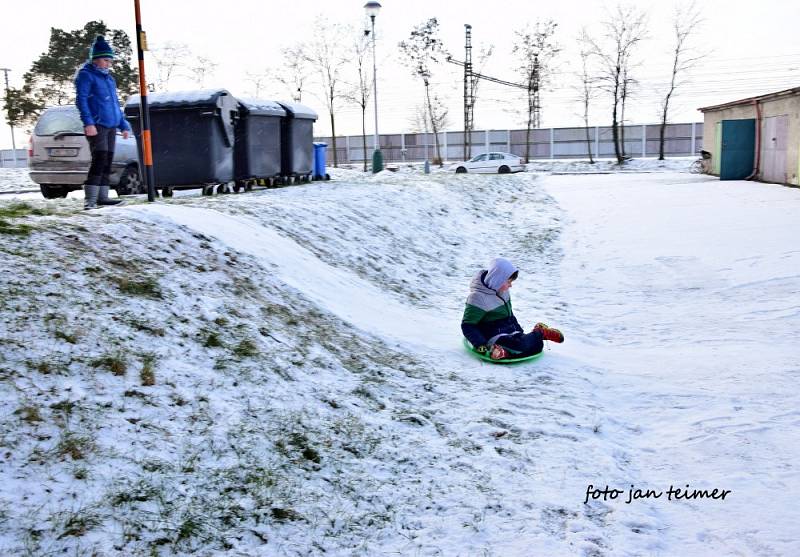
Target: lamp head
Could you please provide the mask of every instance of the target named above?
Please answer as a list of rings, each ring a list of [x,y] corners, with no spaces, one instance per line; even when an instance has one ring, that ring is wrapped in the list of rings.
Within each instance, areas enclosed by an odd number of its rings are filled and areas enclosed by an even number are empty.
[[[367,16],[374,19],[378,14],[381,8],[381,4],[375,0],[371,0],[364,5]]]

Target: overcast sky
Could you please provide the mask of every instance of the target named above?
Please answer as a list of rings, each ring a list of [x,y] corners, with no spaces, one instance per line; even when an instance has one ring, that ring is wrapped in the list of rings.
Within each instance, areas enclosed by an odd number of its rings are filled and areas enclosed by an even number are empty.
[[[557,38],[563,50],[556,62],[559,72],[550,88],[542,93],[542,127],[580,125],[573,87],[578,61],[575,37],[583,26],[597,34],[612,2],[561,0],[546,3],[514,0],[504,2],[420,0],[381,0],[383,7],[377,19],[379,132],[384,133],[412,132],[414,111],[422,104],[424,89],[399,62],[397,45],[416,25],[431,17],[439,18],[442,38],[448,50],[459,60],[464,56],[464,23],[473,25],[474,58],[481,46],[492,45],[494,52],[482,73],[510,81],[519,81],[512,52],[515,30],[538,19],[552,18],[559,24]],[[270,2],[250,0],[205,1],[171,0],[141,0],[143,22],[151,48],[169,42],[186,44],[194,56],[206,56],[218,65],[213,75],[206,79],[205,87],[224,87],[236,95],[253,95],[254,87],[247,74],[258,74],[279,62],[281,48],[307,39],[313,35],[313,21],[317,15],[361,29],[365,27],[364,0]],[[696,108],[800,85],[800,40],[797,33],[800,2],[785,0],[738,1],[734,0],[704,0],[698,4],[705,20],[693,43],[704,58],[692,73],[692,81],[679,92],[671,120],[678,123],[703,120]],[[93,19],[102,19],[110,28],[122,28],[135,39],[134,0],[87,0],[65,3],[61,0],[4,1],[0,30],[0,67],[10,68],[11,86],[20,86],[22,75],[47,47],[51,27],[74,31]],[[659,101],[670,70],[671,14],[676,4],[668,0],[642,0],[635,5],[648,14],[649,37],[637,55],[642,62],[635,75],[641,83],[630,103],[626,119],[635,124],[657,122]],[[475,129],[521,127],[524,101],[514,89],[485,82],[480,87],[475,113]],[[436,68],[433,80],[437,91],[450,107],[449,130],[463,130],[463,69],[448,63]],[[360,134],[360,109],[342,102],[336,117],[338,134]],[[321,114],[314,133],[321,136],[330,131],[325,104],[315,96],[317,87],[312,83],[302,100]],[[592,108],[592,124],[604,125],[611,122],[607,101],[601,96]],[[291,95],[275,84],[260,95],[288,99]],[[178,78],[169,83],[172,90],[196,87],[192,82]],[[0,133],[0,147],[10,147],[10,133],[6,125]],[[17,132],[17,146],[26,141],[25,133]],[[366,132],[371,135],[373,127],[370,115]]]

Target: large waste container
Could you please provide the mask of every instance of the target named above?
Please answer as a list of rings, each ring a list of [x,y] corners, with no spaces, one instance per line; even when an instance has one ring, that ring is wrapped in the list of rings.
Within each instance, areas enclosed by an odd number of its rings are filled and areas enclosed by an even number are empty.
[[[300,104],[279,101],[280,105],[286,110],[287,114],[282,120],[281,125],[282,167],[281,172],[283,176],[299,178],[306,181],[310,180],[313,170],[313,124],[318,115],[310,108]]]
[[[234,166],[236,180],[271,179],[281,176],[281,119],[286,116],[286,110],[276,102],[257,99],[239,98],[239,117],[235,124]]]
[[[205,184],[226,183],[234,179],[234,122],[238,115],[238,101],[225,89],[148,94],[155,186],[201,186]],[[140,97],[136,95],[129,98],[125,107],[125,115],[131,122],[138,141],[140,163],[142,159],[142,150],[140,112]]]

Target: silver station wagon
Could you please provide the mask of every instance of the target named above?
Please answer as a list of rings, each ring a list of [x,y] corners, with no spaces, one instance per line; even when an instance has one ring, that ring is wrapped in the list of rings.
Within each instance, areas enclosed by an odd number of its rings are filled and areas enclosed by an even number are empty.
[[[90,151],[78,110],[75,106],[59,106],[45,110],[36,124],[30,140],[28,162],[30,177],[34,182],[39,184],[43,196],[48,199],[66,197],[70,191],[81,190],[86,179],[91,160]],[[144,193],[145,189],[140,178],[136,139],[132,133],[127,140],[118,133],[109,185],[115,189],[119,195]]]

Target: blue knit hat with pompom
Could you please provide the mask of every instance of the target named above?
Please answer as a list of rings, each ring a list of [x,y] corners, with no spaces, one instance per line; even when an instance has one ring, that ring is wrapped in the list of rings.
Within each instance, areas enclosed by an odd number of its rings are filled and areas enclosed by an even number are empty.
[[[114,52],[110,45],[108,44],[103,36],[97,36],[90,50],[90,59],[92,60],[100,58],[114,58]]]

